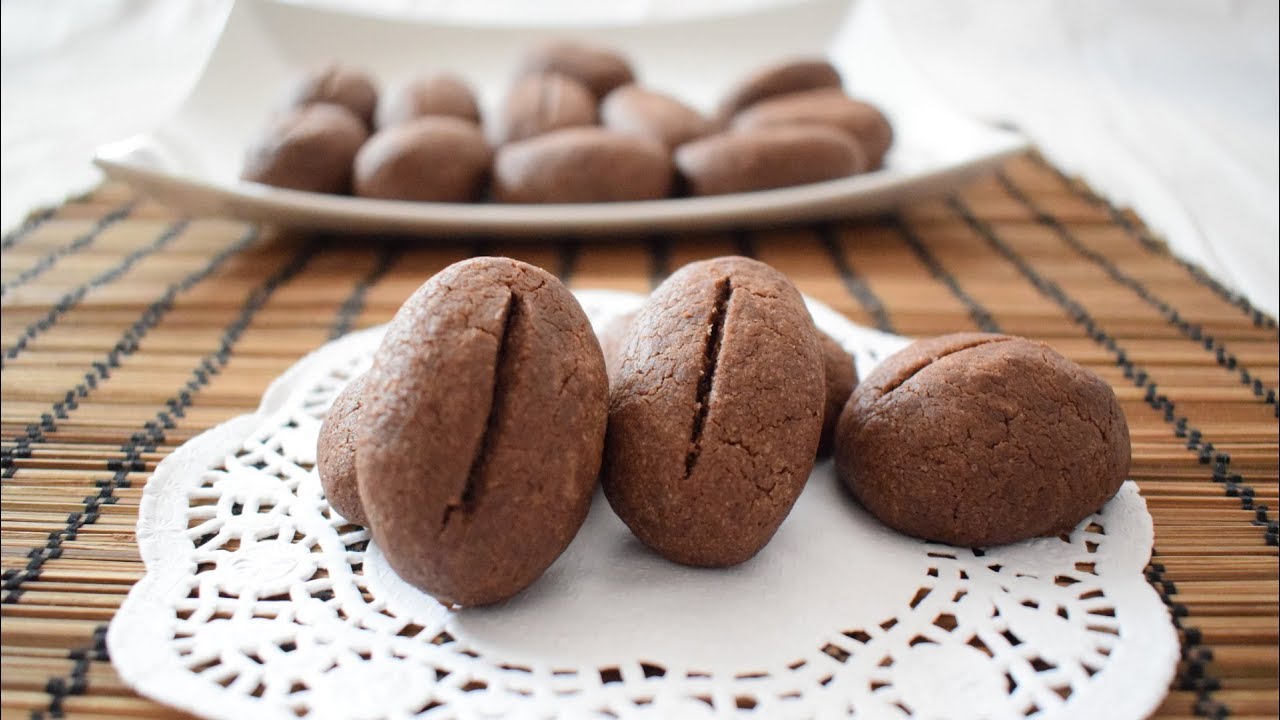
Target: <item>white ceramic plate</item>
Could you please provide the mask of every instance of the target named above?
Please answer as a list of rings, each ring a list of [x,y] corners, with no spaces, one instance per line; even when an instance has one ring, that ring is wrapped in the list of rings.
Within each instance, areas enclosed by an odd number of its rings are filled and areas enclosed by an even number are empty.
[[[434,69],[456,71],[476,85],[484,110],[492,112],[521,51],[544,37],[577,37],[620,48],[631,57],[643,82],[674,94],[703,109],[710,109],[725,87],[757,67],[787,56],[820,54],[832,48],[848,7],[848,0],[798,0],[726,14],[610,25],[524,26],[455,23],[365,15],[258,0],[238,0],[199,82],[176,114],[154,131],[100,148],[94,160],[110,177],[126,181],[170,206],[198,215],[225,215],[286,225],[359,232],[441,234],[492,232],[533,238],[551,233],[603,234],[725,228],[750,224],[819,219],[880,211],[906,201],[944,192],[1027,146],[1021,136],[974,123],[908,83],[876,77],[873,68],[845,70],[850,91],[883,106],[896,128],[897,141],[882,171],[805,186],[727,196],[625,203],[546,205],[416,203],[323,195],[269,187],[237,179],[243,153],[290,82],[304,69],[334,59],[368,70],[387,88],[416,72]],[[886,68],[902,59],[883,58]]]

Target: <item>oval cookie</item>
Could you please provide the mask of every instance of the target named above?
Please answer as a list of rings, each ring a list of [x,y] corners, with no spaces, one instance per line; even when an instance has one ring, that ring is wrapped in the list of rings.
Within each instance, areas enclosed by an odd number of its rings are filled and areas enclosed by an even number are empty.
[[[481,605],[508,599],[535,581],[568,545],[586,517],[599,469],[606,418],[606,378],[599,345],[577,300],[558,280],[539,268],[506,258],[478,258],[454,264],[434,276],[407,300],[390,324],[366,380],[357,453],[357,478],[360,496],[375,539],[400,577],[446,604]]]

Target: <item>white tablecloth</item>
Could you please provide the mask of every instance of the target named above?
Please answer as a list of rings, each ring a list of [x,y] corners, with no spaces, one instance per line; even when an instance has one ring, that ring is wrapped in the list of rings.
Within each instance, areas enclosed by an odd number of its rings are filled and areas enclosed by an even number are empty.
[[[1019,126],[1054,162],[1085,179],[1120,205],[1132,206],[1173,248],[1274,316],[1278,311],[1278,247],[1280,236],[1280,38],[1276,3],[1224,0],[860,0],[835,54],[876,72],[909,74],[973,117]],[[95,146],[152,128],[174,109],[198,74],[229,7],[227,0],[103,0],[93,3],[49,3],[42,0],[8,0],[0,5],[0,32],[3,36],[0,208],[5,231],[17,225],[30,210],[92,187],[100,177],[88,161]],[[381,0],[381,8],[457,18],[545,20],[560,16],[635,19],[691,10],[689,2],[670,0],[523,2],[513,0]],[[910,69],[875,65],[886,44],[896,44],[912,62]],[[705,0],[691,11],[742,5],[744,0]]]

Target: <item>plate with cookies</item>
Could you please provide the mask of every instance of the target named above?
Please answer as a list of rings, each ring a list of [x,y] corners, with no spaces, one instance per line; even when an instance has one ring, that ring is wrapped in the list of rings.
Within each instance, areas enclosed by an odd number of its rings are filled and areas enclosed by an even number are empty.
[[[1028,147],[1022,136],[967,119],[913,83],[882,77],[838,58],[848,0],[795,0],[713,15],[547,26],[394,18],[264,0],[242,0],[235,4],[202,75],[180,109],[156,130],[99,148],[94,160],[110,177],[127,182],[164,203],[195,215],[222,215],[280,225],[346,232],[418,235],[499,234],[512,238],[725,229],[747,225],[827,219],[883,211],[904,202],[943,193]],[[885,57],[882,66],[907,66],[900,58]]]

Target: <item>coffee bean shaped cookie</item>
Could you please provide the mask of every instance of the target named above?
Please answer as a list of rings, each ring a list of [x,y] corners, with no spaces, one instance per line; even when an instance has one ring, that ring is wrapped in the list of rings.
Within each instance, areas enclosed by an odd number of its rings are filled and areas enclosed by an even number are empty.
[[[713,132],[715,128],[713,123],[696,110],[671,96],[632,85],[627,85],[609,93],[600,106],[600,118],[603,125],[613,131],[625,134],[632,134],[658,141],[670,149]]]
[[[461,79],[451,74],[441,73],[418,76],[391,93],[384,94],[378,105],[376,115],[376,126],[381,129],[404,123],[426,116],[443,116],[456,117],[479,125],[481,114],[476,98],[471,88]]]
[[[729,91],[720,103],[719,116],[726,120],[747,107],[768,98],[820,88],[841,88],[842,80],[838,70],[828,61],[818,58],[809,58],[790,61],[772,65],[755,72]]]
[[[890,527],[920,538],[971,547],[996,545],[1069,531],[1113,496],[1127,475],[1130,459],[1129,431],[1115,393],[1101,378],[1041,343],[1004,335],[963,333],[919,341],[882,362],[854,391],[838,423],[835,452],[839,476],[865,508]]]
[[[573,78],[586,87],[596,99],[602,98],[616,88],[633,82],[635,76],[628,61],[617,53],[608,49],[566,41],[558,41],[545,44],[530,51],[524,58],[519,70],[520,75],[557,73]]]
[[[820,445],[818,451],[818,456],[825,456],[832,452],[835,430],[841,413],[858,381],[857,373],[853,358],[835,339],[825,332],[818,330],[818,337],[823,354],[825,377],[825,401]]]
[[[670,195],[675,173],[666,149],[659,143],[642,138],[614,133],[602,128],[588,128],[568,128],[503,146],[496,151],[493,170],[493,198],[499,202],[520,203],[559,203],[631,201],[659,199]]]
[[[851,98],[837,87],[785,95],[761,101],[734,117],[732,126],[736,128],[753,128],[800,124],[814,124],[832,127],[846,132],[861,145],[867,159],[867,170],[880,168],[893,140],[893,130],[885,115],[872,104]]]
[[[351,522],[361,525],[368,525],[358,493],[356,477],[356,440],[361,418],[361,405],[366,376],[362,374],[351,380],[334,401],[320,427],[317,444],[317,472],[326,498],[334,510]]]
[[[748,560],[765,546],[785,518],[803,488],[812,467],[821,430],[824,396],[822,351],[800,295],[783,274],[757,261],[736,256],[688,264],[659,286],[638,311],[623,350],[623,359],[610,388],[609,426],[602,479],[605,494],[616,513],[640,540],[671,561],[695,566],[726,567]]]
[[[842,132],[827,127],[795,125],[731,131],[708,136],[681,146],[675,153],[675,162],[690,195],[702,196],[754,191],[806,184],[844,177],[863,171],[866,160],[858,144]]]
[[[500,114],[498,132],[500,143],[509,143],[537,136],[555,130],[568,127],[596,125],[597,119],[597,100],[584,85],[567,76],[558,74],[540,74],[522,77],[515,82],[505,100]]]
[[[343,106],[359,119],[367,129],[372,127],[378,98],[376,85],[371,77],[363,71],[334,64],[311,70],[300,79],[287,95],[286,106],[299,107],[315,103],[328,103]]]
[[[465,202],[477,199],[489,175],[492,151],[481,130],[473,123],[454,117],[428,116],[382,130],[375,134],[361,147],[354,160],[354,193],[363,197],[414,201]]]
[[[248,150],[241,177],[246,180],[284,188],[314,192],[344,194],[350,191],[353,159],[368,135],[363,123],[342,106],[321,103],[309,105],[286,112],[273,118],[259,140]]]
[[[568,545],[585,519],[596,483],[607,416],[607,383],[599,345],[577,300],[557,279],[539,268],[506,258],[478,258],[451,265],[429,280],[407,300],[393,319],[368,371],[357,440],[357,484],[374,538],[399,576],[445,604],[482,605],[506,600],[534,582]]]

